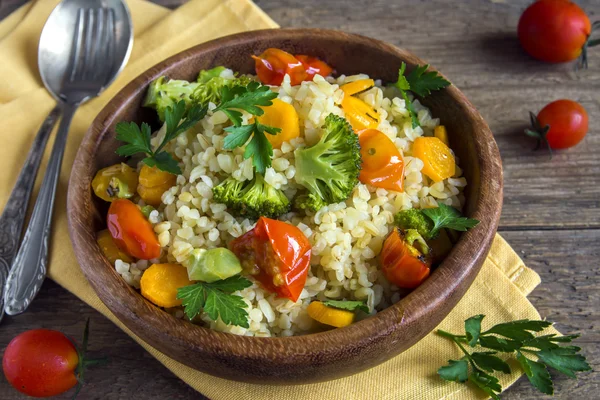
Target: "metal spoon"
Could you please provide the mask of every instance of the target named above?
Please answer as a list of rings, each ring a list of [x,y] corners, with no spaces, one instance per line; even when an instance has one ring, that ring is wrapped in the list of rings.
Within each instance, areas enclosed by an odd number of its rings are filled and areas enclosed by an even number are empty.
[[[70,123],[79,105],[102,92],[116,77],[124,67],[131,52],[133,37],[132,23],[128,8],[122,0],[63,0],[53,11],[43,29],[39,44],[38,59],[41,77],[47,89],[61,104],[63,114],[47,168],[23,241],[15,258],[8,276],[4,292],[6,314],[15,315],[23,312],[38,292],[45,278],[54,199]]]

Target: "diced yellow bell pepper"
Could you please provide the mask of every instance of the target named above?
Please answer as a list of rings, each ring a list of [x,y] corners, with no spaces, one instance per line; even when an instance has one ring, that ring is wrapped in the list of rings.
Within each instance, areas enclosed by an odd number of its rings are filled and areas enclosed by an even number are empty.
[[[263,115],[257,117],[258,122],[264,125],[279,128],[282,130],[275,135],[266,134],[267,139],[271,144],[273,148],[280,148],[283,142],[288,142],[292,139],[297,138],[300,134],[299,117],[293,106],[279,99],[274,99],[271,106],[261,107],[264,112]]]
[[[315,320],[321,323],[339,328],[350,325],[354,319],[354,313],[350,311],[337,309],[332,307],[329,307],[318,301],[312,301],[307,308],[308,315]]]
[[[132,197],[135,189],[138,184],[138,174],[134,169],[123,163],[119,163],[102,169],[98,171],[92,181],[92,187],[95,194],[100,198],[106,201],[111,202],[118,199]]]
[[[139,181],[137,188],[137,192],[145,203],[157,207],[161,202],[161,198],[163,193],[175,185],[177,176],[172,174],[144,164],[140,170]]]
[[[362,100],[352,96],[345,95],[340,107],[345,111],[345,117],[356,132],[366,129],[376,129],[379,124],[379,116],[375,109],[374,109]]]
[[[449,147],[436,137],[419,137],[414,140],[412,152],[413,156],[420,159],[425,164],[421,172],[437,183],[438,182],[453,176],[455,173],[455,159]]]
[[[350,96],[367,90],[373,87],[375,84],[373,79],[362,79],[358,80],[344,84],[340,88],[346,95]]]
[[[182,304],[181,300],[177,298],[177,289],[193,284],[188,278],[187,270],[184,266],[177,264],[153,264],[144,272],[141,278],[140,283],[141,294],[147,299],[158,306],[168,308],[178,306]]]
[[[442,142],[448,146],[449,146],[449,141],[447,131],[445,126],[444,125],[440,125],[434,128],[434,136],[441,140]]]
[[[97,242],[102,252],[106,256],[110,263],[114,265],[115,261],[118,259],[128,263],[133,262],[133,259],[129,255],[118,248],[113,239],[109,231],[106,229],[97,233]]]

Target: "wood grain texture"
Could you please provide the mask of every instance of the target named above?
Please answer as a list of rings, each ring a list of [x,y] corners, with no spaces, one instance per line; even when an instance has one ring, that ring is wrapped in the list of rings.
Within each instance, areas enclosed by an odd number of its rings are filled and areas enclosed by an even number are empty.
[[[199,70],[224,65],[242,73],[252,73],[255,62],[247,55],[260,53],[267,48],[280,48],[294,54],[308,54],[316,56],[336,67],[338,73],[349,75],[363,72],[388,82],[397,80],[397,71],[402,62],[407,63],[407,71],[425,63],[409,52],[366,37],[328,30],[284,29],[247,32],[210,42],[182,52],[149,69],[122,89],[105,107],[92,123],[82,142],[74,162],[69,184],[67,208],[70,235],[77,258],[86,277],[100,298],[121,322],[156,349],[186,365],[217,376],[247,382],[279,384],[297,384],[329,380],[353,374],[379,364],[407,349],[438,325],[460,299],[478,273],[496,232],[502,205],[502,176],[500,156],[491,132],[479,113],[454,85],[420,100],[447,126],[454,153],[459,157],[467,181],[465,215],[479,220],[480,224],[462,235],[448,256],[426,281],[399,302],[369,318],[344,328],[302,336],[283,338],[257,338],[231,335],[196,326],[175,318],[156,307],[127,285],[103,256],[96,242],[96,232],[106,225],[96,217],[107,207],[93,195],[90,184],[97,170],[122,160],[114,153],[119,144],[112,133],[118,121],[150,122],[147,109],[141,108],[149,82],[165,74],[174,79],[194,80]]]
[[[542,284],[530,297],[543,316],[557,322],[558,329],[565,333],[580,332],[584,335],[579,341],[595,369],[600,365],[600,279],[597,271],[600,236],[600,167],[598,161],[600,150],[600,131],[595,124],[582,145],[557,155],[550,162],[544,154],[531,153],[533,144],[521,135],[529,110],[537,111],[550,100],[566,97],[582,101],[594,122],[600,117],[600,51],[590,53],[590,69],[576,76],[569,65],[549,65],[532,60],[521,50],[516,38],[516,24],[520,14],[531,0],[470,0],[459,2],[436,0],[417,2],[406,0],[328,0],[254,0],[283,27],[327,27],[361,33],[408,48],[440,69],[461,88],[486,119],[495,135],[504,161],[505,181],[505,202],[500,228],[503,235],[530,267],[541,275]],[[198,395],[175,377],[109,321],[52,282],[46,282],[29,312],[15,318],[5,319],[0,330],[0,344],[3,348],[13,336],[24,330],[42,326],[63,330],[76,338],[80,335],[86,317],[91,317],[93,333],[90,344],[97,353],[111,356],[111,364],[88,375],[89,385],[81,397],[87,399],[197,399]],[[600,372],[581,374],[578,381],[557,377],[555,399],[596,399],[600,388]],[[540,396],[523,378],[502,396],[504,400],[551,398]],[[600,4],[595,0],[579,0],[580,4],[594,20],[600,19]],[[10,400],[25,398],[0,379],[0,398]],[[0,0],[0,19],[9,7],[23,4],[24,0]],[[184,0],[165,0],[172,6]]]

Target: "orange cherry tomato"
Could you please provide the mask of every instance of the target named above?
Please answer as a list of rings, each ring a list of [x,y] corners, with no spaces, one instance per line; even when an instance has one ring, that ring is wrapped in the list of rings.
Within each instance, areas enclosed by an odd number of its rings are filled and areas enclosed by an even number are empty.
[[[316,74],[326,77],[330,75],[334,71],[331,67],[323,61],[314,56],[302,55],[296,55],[295,57],[301,62],[305,69],[307,74],[306,81],[312,81]]]
[[[113,239],[119,248],[123,251],[136,258],[146,260],[160,257],[160,246],[151,224],[144,216],[139,208],[131,201],[125,199],[121,199],[112,202],[107,215],[107,225]]]
[[[276,220],[261,217],[255,228],[231,242],[230,248],[240,260],[245,271],[254,276],[266,290],[276,293],[280,297],[287,298],[293,301],[297,301],[305,284],[311,259],[311,247],[309,241],[299,229],[291,224]]]
[[[278,86],[282,83],[284,76],[288,74],[291,80],[291,85],[297,85],[307,78],[307,73],[302,63],[291,54],[276,48],[268,48],[263,53],[258,56],[251,56],[255,61],[255,67],[259,80],[264,84]]]
[[[591,33],[591,23],[584,11],[576,4],[567,0],[540,0],[535,2],[526,9],[520,18],[518,25],[518,36],[522,46],[531,56],[546,62],[557,63],[573,60],[581,55],[583,47]]]
[[[382,271],[387,280],[393,284],[401,288],[416,288],[430,275],[431,260],[425,256],[411,244],[406,241],[404,232],[398,229],[394,229],[385,241],[381,253]]]
[[[3,356],[3,371],[9,383],[17,390],[29,396],[40,397],[48,397],[60,394],[74,387],[78,382],[76,374],[76,369],[79,363],[78,353],[72,342],[61,332],[45,329],[36,329],[21,333],[8,344]]]
[[[359,141],[361,148],[361,156],[363,163],[359,178],[362,183],[369,184],[379,188],[401,192],[403,191],[404,173],[404,161],[399,151],[391,139],[377,129],[367,129],[359,132]]]

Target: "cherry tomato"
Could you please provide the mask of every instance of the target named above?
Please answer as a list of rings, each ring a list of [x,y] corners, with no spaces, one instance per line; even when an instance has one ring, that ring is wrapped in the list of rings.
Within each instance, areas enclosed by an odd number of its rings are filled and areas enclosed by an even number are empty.
[[[585,136],[588,130],[588,116],[586,110],[578,103],[572,100],[562,99],[553,102],[547,105],[541,110],[537,116],[538,123],[541,127],[550,126],[549,132],[539,135],[547,141],[549,146],[553,149],[563,149],[572,147],[579,143]]]
[[[58,395],[74,387],[78,382],[76,374],[79,358],[77,350],[71,341],[61,332],[45,329],[36,329],[24,332],[14,338],[8,345],[3,356],[3,371],[9,383],[17,390],[29,396],[40,397],[46,397]]]
[[[302,63],[291,54],[276,48],[268,48],[263,53],[258,56],[251,56],[255,61],[255,67],[259,80],[264,84],[277,86],[281,84],[285,75],[288,74],[291,80],[291,85],[297,85],[307,78],[307,73]]]
[[[144,216],[139,208],[131,201],[125,199],[121,199],[112,202],[107,215],[107,225],[113,239],[119,248],[123,251],[136,258],[146,260],[160,257],[160,245],[154,232],[152,226]]]
[[[430,275],[431,260],[425,256],[412,244],[407,241],[405,232],[395,228],[385,240],[381,253],[382,272],[389,282],[401,288],[416,288]]]
[[[362,168],[358,179],[363,183],[370,184],[376,187],[401,192],[403,191],[404,171],[404,162],[400,153],[392,140],[388,138],[385,134],[375,129],[367,129],[359,132],[359,141],[361,148]]]
[[[280,297],[287,298],[293,301],[297,301],[305,284],[311,259],[311,247],[309,241],[299,229],[291,224],[276,220],[261,217],[255,228],[231,242],[230,248],[240,260],[244,269],[256,278],[265,289],[275,293]]]
[[[591,33],[591,27],[590,20],[582,9],[576,4],[567,0],[538,0],[526,9],[519,20],[518,29],[518,35],[522,46],[530,55],[543,61],[555,63],[574,60],[581,55],[583,47]]]
[[[331,67],[323,61],[314,56],[302,55],[296,55],[295,57],[301,62],[305,69],[307,74],[306,80],[311,82],[316,74],[326,77],[330,75],[334,71]]]

